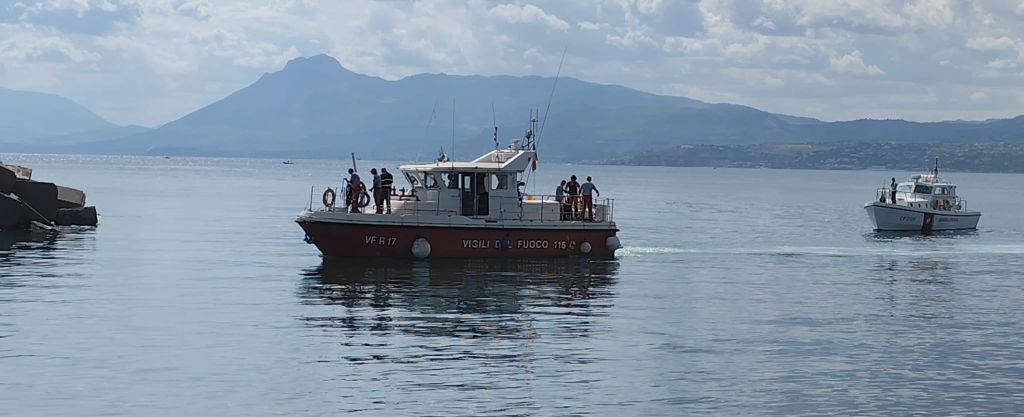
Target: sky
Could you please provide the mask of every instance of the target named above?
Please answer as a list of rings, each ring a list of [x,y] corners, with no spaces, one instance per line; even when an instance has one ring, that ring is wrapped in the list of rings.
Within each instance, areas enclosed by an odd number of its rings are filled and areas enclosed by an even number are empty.
[[[280,70],[289,59],[323,53],[331,55],[352,71],[394,80],[417,73],[541,75],[553,77],[566,50],[562,75],[595,82],[622,85],[647,92],[747,105],[771,112],[814,117],[829,121],[865,118],[899,118],[922,121],[1010,117],[1024,113],[1024,0],[738,0],[680,1],[655,0],[461,1],[235,0],[0,0],[0,87],[52,93],[71,98],[115,123],[155,126],[174,120],[252,83],[264,73]]]

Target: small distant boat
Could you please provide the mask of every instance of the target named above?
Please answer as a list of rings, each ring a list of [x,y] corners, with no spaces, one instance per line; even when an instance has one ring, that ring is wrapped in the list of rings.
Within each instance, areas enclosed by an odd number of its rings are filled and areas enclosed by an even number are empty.
[[[290,165],[294,164],[294,162],[290,160],[286,160],[286,161],[281,162],[286,165]]]
[[[954,230],[967,230],[976,229],[981,215],[980,211],[967,209],[967,201],[956,194],[956,184],[940,179],[938,173],[938,158],[931,173],[912,176],[909,181],[899,183],[894,194],[890,188],[877,189],[875,201],[866,203],[864,207],[876,231],[919,231],[924,232]]]

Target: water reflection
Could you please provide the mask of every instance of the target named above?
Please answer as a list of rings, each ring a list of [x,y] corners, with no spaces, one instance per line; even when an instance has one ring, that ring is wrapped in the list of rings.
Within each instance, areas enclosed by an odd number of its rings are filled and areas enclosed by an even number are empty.
[[[441,260],[419,261],[377,260],[331,260],[304,271],[298,294],[304,304],[339,306],[344,308],[327,315],[316,314],[302,318],[308,327],[333,328],[351,332],[397,332],[420,336],[515,338],[533,338],[536,334],[535,323],[540,319],[563,326],[566,334],[586,335],[592,316],[602,315],[613,299],[612,289],[618,269],[618,262],[590,262],[583,260]]]

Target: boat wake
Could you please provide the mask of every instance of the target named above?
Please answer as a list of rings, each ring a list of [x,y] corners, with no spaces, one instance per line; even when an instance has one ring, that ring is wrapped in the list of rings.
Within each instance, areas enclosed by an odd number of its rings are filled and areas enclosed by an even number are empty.
[[[638,257],[664,255],[690,255],[701,256],[705,255],[726,256],[810,256],[833,257],[864,257],[885,256],[914,257],[942,255],[946,256],[969,255],[1024,255],[1024,245],[955,245],[957,246],[928,248],[914,247],[901,248],[883,247],[874,248],[864,247],[860,248],[852,247],[808,247],[782,246],[771,248],[729,248],[691,249],[667,247],[625,247],[616,254],[618,258]]]

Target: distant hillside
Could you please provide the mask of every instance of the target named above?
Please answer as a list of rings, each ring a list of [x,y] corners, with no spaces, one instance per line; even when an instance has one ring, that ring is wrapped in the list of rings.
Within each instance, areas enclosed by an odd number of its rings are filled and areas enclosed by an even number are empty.
[[[530,109],[545,109],[555,79],[549,77],[477,76],[422,74],[391,81],[350,72],[332,57],[322,55],[291,60],[281,71],[266,74],[247,87],[157,129],[124,138],[74,146],[74,152],[337,158],[353,151],[366,158],[430,160],[442,146],[449,149],[454,135],[456,159],[473,156],[492,147],[492,119],[498,124],[501,144],[523,135]],[[732,145],[841,142],[946,143],[996,142],[1024,143],[1024,117],[980,122],[957,121],[922,123],[894,120],[861,120],[827,123],[811,118],[774,114],[741,105],[707,103],[683,97],[654,95],[619,86],[598,84],[564,77],[558,83],[539,142],[541,158],[549,160],[607,160],[689,144]]]
[[[942,168],[956,171],[1024,173],[1024,144],[992,143],[959,144],[955,143],[924,144],[920,143],[882,143],[842,142],[836,143],[773,144],[741,145],[684,145],[642,153],[631,157],[614,160],[609,163],[628,165],[761,168],[802,169],[853,169],[880,168],[916,171],[929,167],[935,157],[940,157]]]
[[[0,88],[0,143],[32,143],[38,138],[117,127],[82,106],[68,99],[56,95],[12,90]]]

